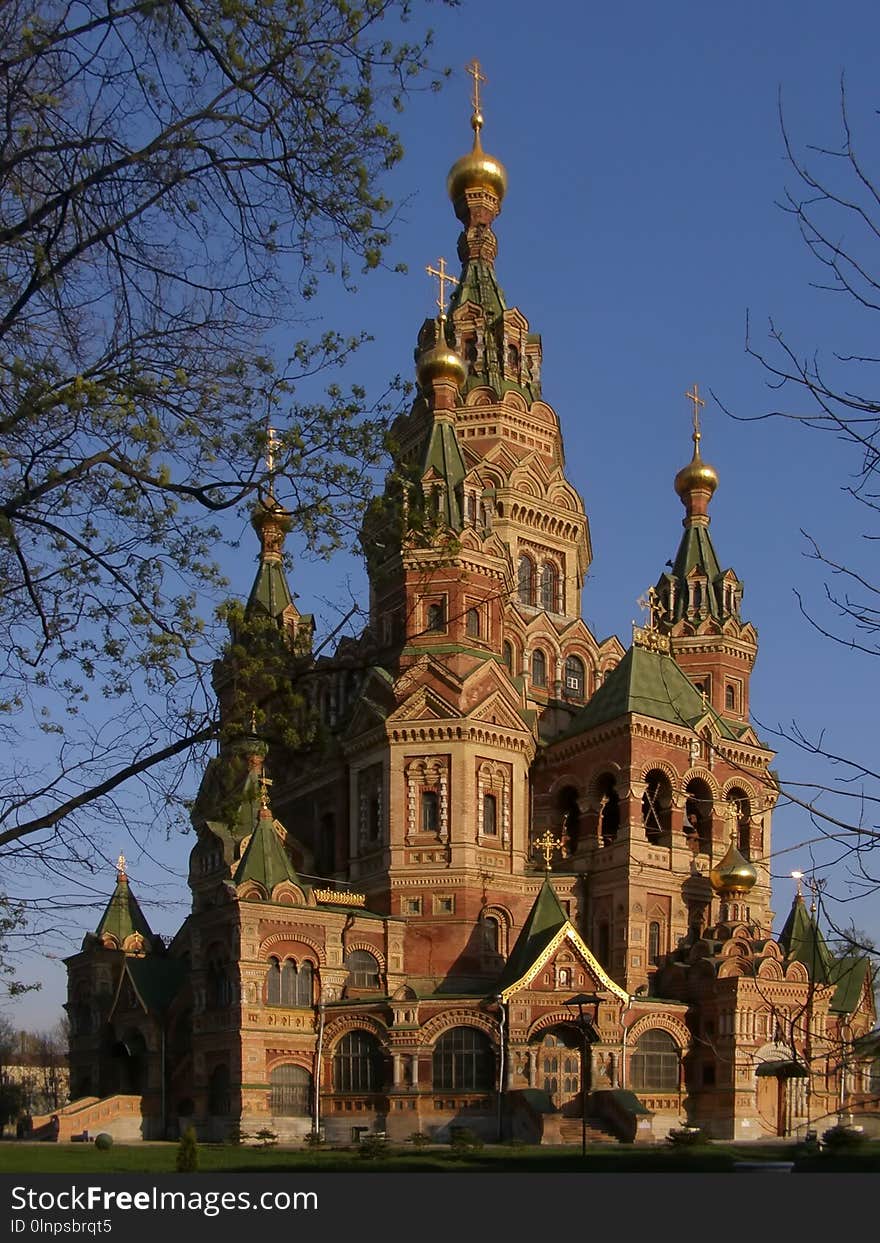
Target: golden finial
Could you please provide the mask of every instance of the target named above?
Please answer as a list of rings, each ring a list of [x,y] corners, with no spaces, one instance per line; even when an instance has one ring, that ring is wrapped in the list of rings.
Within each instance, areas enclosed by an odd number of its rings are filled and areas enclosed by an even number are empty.
[[[270,805],[269,802],[269,788],[273,782],[262,772],[259,778],[261,802],[261,808],[268,810]]]
[[[122,880],[127,879],[127,866],[124,854],[121,851],[117,860],[117,879],[121,881]]]
[[[802,898],[802,882],[805,874],[799,870],[795,870],[790,873],[791,877],[796,880],[796,898]]]
[[[544,858],[545,869],[548,873],[551,868],[552,857],[555,852],[562,849],[563,845],[563,839],[554,837],[548,827],[542,837],[535,840],[533,845]]]
[[[480,96],[480,83],[485,84],[489,81],[482,72],[482,67],[475,57],[469,64],[465,66],[465,71],[473,78],[473,87],[471,100],[473,109],[472,125],[477,134],[483,123]]]
[[[441,256],[438,260],[438,267],[434,268],[430,264],[426,266],[426,273],[438,279],[439,292],[436,302],[439,309],[439,317],[441,321],[445,321],[447,304],[446,289],[447,283],[457,287],[459,283],[458,279],[447,272],[445,258]]]
[[[692,461],[677,474],[675,480],[675,489],[685,505],[687,512],[686,523],[708,525],[707,505],[718,484],[718,476],[714,468],[703,461],[700,452],[700,444],[702,436],[700,422],[700,408],[705,406],[705,400],[700,397],[698,385],[695,381],[692,390],[684,394],[693,406],[693,429],[692,436],[694,448]]]
[[[637,601],[638,607],[647,614],[644,624],[632,623],[633,644],[652,651],[667,652],[671,649],[668,636],[661,633],[658,628],[665,615],[666,610],[656,589],[652,585]]]

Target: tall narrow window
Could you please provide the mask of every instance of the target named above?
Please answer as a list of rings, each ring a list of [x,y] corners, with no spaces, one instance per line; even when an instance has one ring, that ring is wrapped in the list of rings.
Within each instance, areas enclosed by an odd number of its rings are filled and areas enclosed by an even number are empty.
[[[445,608],[443,602],[434,602],[427,605],[426,620],[426,629],[430,632],[442,631],[445,627]]]
[[[532,560],[524,554],[519,557],[518,568],[518,596],[521,603],[531,606],[534,602],[534,566]]]
[[[496,836],[498,831],[497,824],[497,800],[494,794],[486,793],[483,797],[483,834],[487,836]]]
[[[281,1005],[281,966],[278,958],[271,958],[269,964],[266,980],[266,999],[268,1005]]]
[[[505,641],[503,645],[502,650],[504,664],[509,673],[513,674],[513,650],[512,646],[509,642]]]
[[[543,564],[541,571],[540,590],[540,602],[543,609],[553,612],[557,611],[558,579],[557,568],[550,562]]]
[[[480,638],[480,619],[478,610],[475,608],[471,608],[467,611],[466,618],[466,632],[469,637]]]
[[[284,963],[281,972],[281,1004],[285,1006],[295,1005],[298,972],[295,961],[288,959]]]
[[[547,677],[546,656],[542,650],[538,649],[532,654],[531,671],[531,676],[532,684],[537,687],[546,687],[547,681]]]
[[[660,956],[660,940],[661,930],[660,923],[656,921],[652,921],[649,925],[648,934],[648,958],[649,964],[657,964]]]
[[[725,708],[729,711],[734,711],[736,706],[736,699],[735,690],[732,685],[727,685],[725,691]]]
[[[436,790],[423,790],[421,797],[421,828],[423,832],[437,832],[439,828],[439,796]]]

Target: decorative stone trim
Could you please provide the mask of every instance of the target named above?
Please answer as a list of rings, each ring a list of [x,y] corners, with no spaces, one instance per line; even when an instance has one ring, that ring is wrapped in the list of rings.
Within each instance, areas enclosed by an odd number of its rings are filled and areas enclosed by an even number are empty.
[[[652,1029],[660,1029],[666,1031],[674,1037],[682,1051],[688,1049],[691,1044],[691,1035],[684,1023],[670,1016],[659,1014],[643,1015],[629,1029],[627,1045],[630,1049],[645,1032]]]
[[[447,1010],[429,1020],[423,1027],[418,1037],[420,1045],[425,1046],[433,1045],[444,1032],[460,1026],[469,1026],[477,1028],[485,1033],[495,1042],[498,1035],[498,1023],[488,1016],[472,1010]]]
[[[263,939],[259,944],[257,955],[259,959],[267,961],[272,956],[268,952],[271,947],[282,942],[297,942],[310,948],[316,956],[318,966],[326,966],[326,958],[324,950],[314,939],[291,928],[289,931],[273,933]]]

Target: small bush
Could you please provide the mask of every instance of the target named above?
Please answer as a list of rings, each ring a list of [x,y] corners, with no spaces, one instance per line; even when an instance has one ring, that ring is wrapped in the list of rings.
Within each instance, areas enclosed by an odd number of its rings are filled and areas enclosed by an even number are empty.
[[[410,1143],[419,1149],[423,1148],[431,1142],[430,1136],[420,1130],[410,1135],[408,1142]]]
[[[325,1144],[325,1137],[322,1131],[312,1131],[304,1137],[304,1142],[307,1147],[313,1149],[318,1149]]]
[[[197,1171],[199,1163],[198,1156],[198,1147],[194,1127],[189,1127],[184,1133],[180,1141],[176,1158],[176,1172],[189,1173]]]
[[[110,1134],[103,1132],[95,1136],[94,1147],[100,1151],[107,1151],[113,1146],[113,1139]]]
[[[705,1138],[701,1129],[697,1127],[682,1126],[682,1127],[673,1128],[667,1133],[666,1141],[674,1146],[679,1146],[686,1147],[698,1145],[703,1142]]]
[[[277,1145],[278,1141],[278,1137],[276,1133],[270,1129],[266,1128],[260,1130],[256,1133],[255,1138],[260,1147],[267,1148]]]
[[[865,1142],[866,1137],[861,1127],[839,1124],[822,1133],[822,1147],[830,1153],[835,1153],[857,1149]]]
[[[483,1141],[474,1131],[467,1127],[453,1125],[450,1129],[450,1147],[455,1154],[464,1154],[481,1150],[483,1146]]]
[[[358,1153],[359,1157],[365,1160],[371,1160],[379,1158],[385,1154],[387,1150],[387,1140],[382,1136],[374,1134],[366,1134],[361,1137],[358,1147]]]

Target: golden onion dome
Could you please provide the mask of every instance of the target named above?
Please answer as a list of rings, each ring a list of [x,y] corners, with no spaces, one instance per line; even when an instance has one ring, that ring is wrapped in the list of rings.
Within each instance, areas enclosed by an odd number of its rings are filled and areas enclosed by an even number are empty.
[[[733,891],[748,892],[757,881],[757,870],[740,852],[732,840],[726,854],[710,872],[709,878],[715,892]]]
[[[699,449],[699,440],[695,437],[694,455],[690,463],[679,471],[676,476],[674,486],[677,493],[682,498],[690,492],[698,490],[707,491],[711,496],[718,486],[718,475],[714,468],[702,460]]]
[[[422,390],[429,390],[434,383],[446,381],[452,383],[458,390],[464,384],[467,372],[464,362],[454,349],[442,339],[420,354],[417,361],[417,378]]]
[[[483,123],[482,113],[476,112],[471,121],[475,136],[472,151],[458,159],[452,167],[447,178],[447,188],[450,199],[455,202],[469,189],[488,190],[500,200],[504,197],[507,187],[507,172],[502,163],[482,149],[480,133]]]
[[[261,533],[264,529],[274,527],[286,534],[292,530],[293,522],[291,514],[271,494],[267,497],[260,498],[253,507],[251,514],[251,524],[257,532]]]

